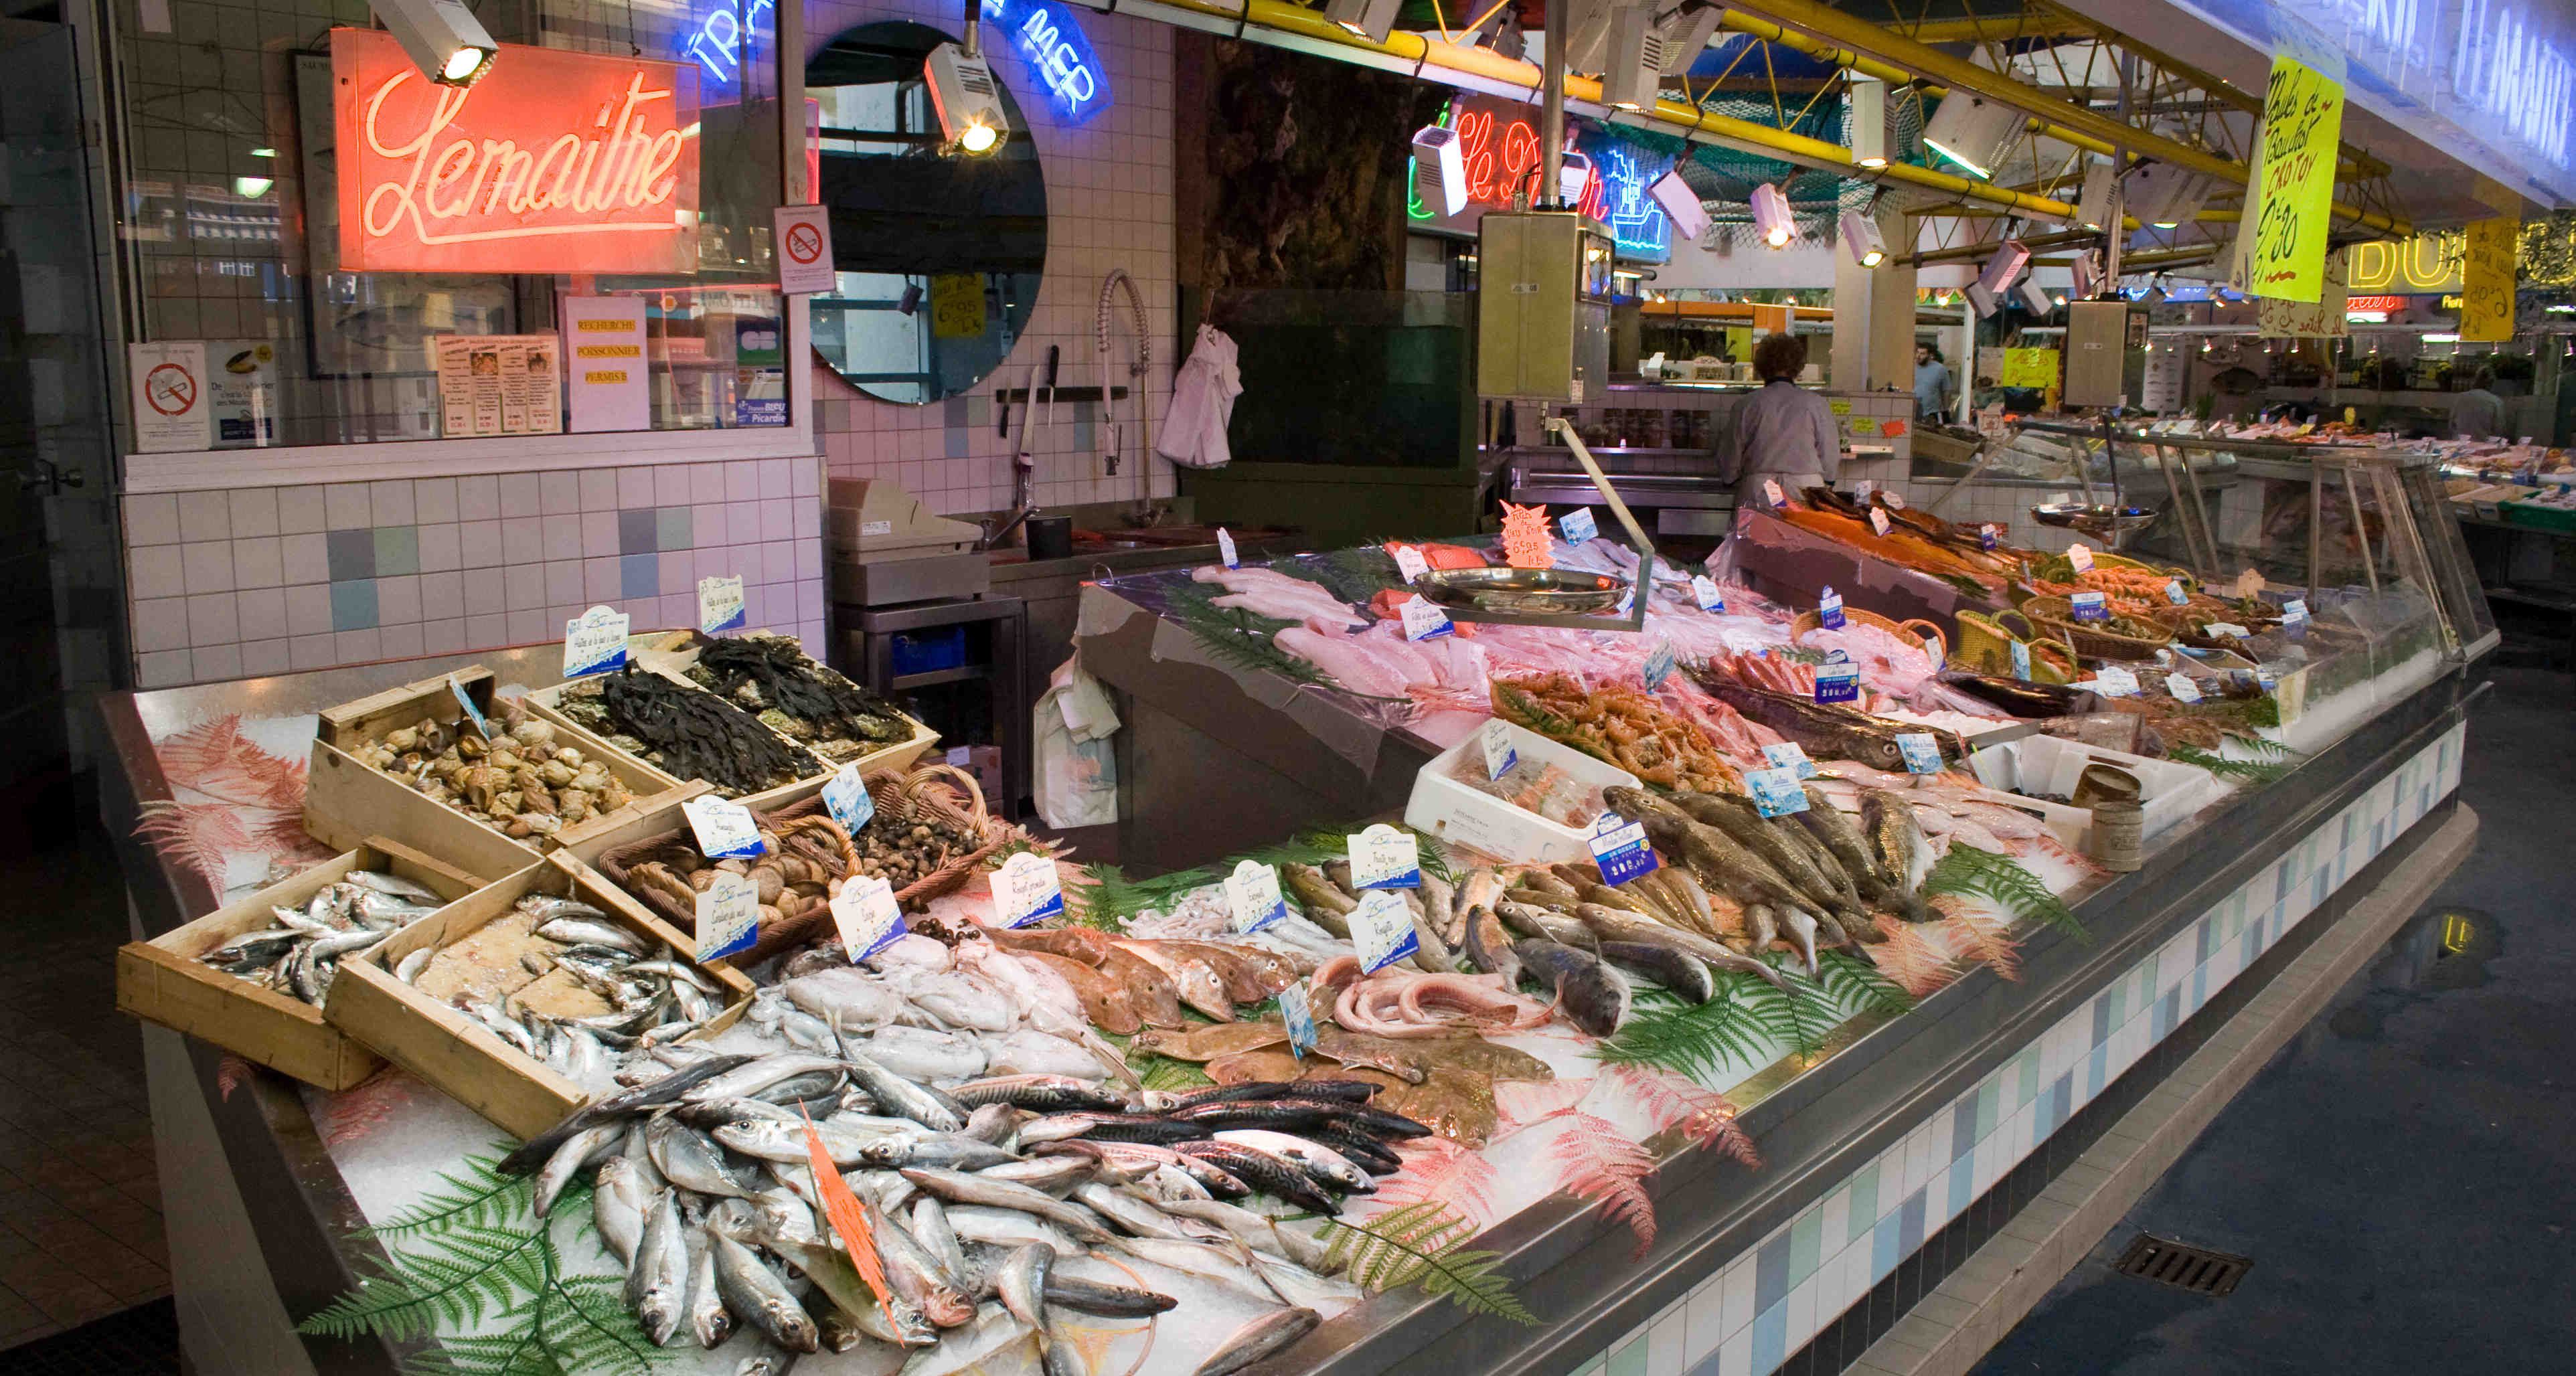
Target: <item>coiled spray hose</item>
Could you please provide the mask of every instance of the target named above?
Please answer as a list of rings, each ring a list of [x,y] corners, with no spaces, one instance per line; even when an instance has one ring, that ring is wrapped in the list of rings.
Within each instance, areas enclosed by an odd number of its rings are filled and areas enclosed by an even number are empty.
[[[1114,268],[1105,275],[1095,310],[1095,362],[1099,377],[1102,412],[1107,440],[1106,473],[1117,475],[1123,452],[1123,428],[1118,420],[1109,373],[1116,296],[1122,289],[1126,298],[1135,348],[1129,368],[1129,395],[1144,444],[1142,452],[1150,457],[1150,414],[1145,405],[1144,388],[1150,365],[1150,339],[1145,311],[1137,287],[1124,269]]]

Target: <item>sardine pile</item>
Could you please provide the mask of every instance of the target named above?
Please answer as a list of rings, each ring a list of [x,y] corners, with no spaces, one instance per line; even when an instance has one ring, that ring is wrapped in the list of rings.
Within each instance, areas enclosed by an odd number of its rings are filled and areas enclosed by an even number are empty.
[[[390,873],[356,870],[318,891],[301,910],[279,905],[272,909],[279,926],[238,936],[198,957],[202,962],[317,1007],[322,1005],[342,960],[368,953],[409,922],[437,910],[446,901],[428,888]]]
[[[396,977],[466,1013],[510,1045],[579,1084],[604,1084],[622,1052],[665,1044],[697,1030],[727,1007],[725,988],[666,945],[648,940],[599,909],[573,898],[532,894],[519,899],[513,913],[444,948],[424,947],[406,956],[395,968]]]
[[[1355,1081],[1238,1084],[1182,1093],[1120,1090],[1104,1080],[1029,1073],[967,1079],[946,1088],[893,1071],[870,1052],[884,1034],[830,1030],[833,1050],[753,1056],[682,1044],[653,1049],[663,1074],[579,1111],[510,1154],[502,1169],[532,1175],[542,1215],[583,1172],[595,1170],[594,1217],[606,1245],[630,1267],[624,1298],[654,1342],[717,1347],[742,1326],[790,1353],[874,1347],[913,1376],[937,1376],[1006,1357],[1063,1376],[1086,1376],[1089,1360],[1052,1325],[1055,1314],[1145,1318],[1178,1303],[1093,1260],[1112,1256],[1184,1273],[1276,1308],[1229,1339],[1198,1369],[1207,1376],[1235,1370],[1282,1348],[1360,1295],[1325,1272],[1325,1249],[1310,1235],[1259,1210],[1257,1196],[1328,1216],[1400,1165],[1391,1144],[1428,1133],[1420,1123],[1369,1105],[1377,1085]],[[863,1211],[891,1297],[881,1304],[820,1211],[809,1129]]]

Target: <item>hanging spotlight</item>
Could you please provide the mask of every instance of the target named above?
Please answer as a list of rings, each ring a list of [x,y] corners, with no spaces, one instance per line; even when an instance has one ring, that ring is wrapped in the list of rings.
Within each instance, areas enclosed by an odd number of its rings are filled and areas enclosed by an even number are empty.
[[[1683,181],[1678,165],[1648,188],[1648,194],[1665,212],[1673,227],[1684,239],[1697,240],[1708,227],[1709,217],[1699,194]]]
[[[997,83],[985,58],[954,43],[941,43],[926,56],[925,69],[933,105],[948,145],[973,156],[992,152],[1006,140],[1010,122],[999,98]]]
[[[1559,204],[1570,207],[1581,202],[1589,186],[1593,171],[1591,161],[1587,155],[1569,149],[1562,156],[1559,181]]]
[[[2016,291],[2022,304],[2035,315],[2044,317],[2054,309],[2055,305],[2049,293],[2042,289],[2034,277],[2023,280]]]
[[[1713,36],[1726,11],[1723,6],[1703,0],[1686,0],[1673,14],[1666,18],[1661,26],[1665,41],[1660,75],[1679,75],[1688,69]]]
[[[1995,254],[1987,261],[1976,283],[1992,296],[2004,291],[2020,274],[2030,258],[2030,250],[2018,239],[2006,239]]]
[[[1666,55],[1666,37],[1658,25],[1651,5],[1638,4],[1621,7],[1611,14],[1608,50],[1601,78],[1604,103],[1630,112],[1644,110],[1655,102]]]
[[[1966,298],[1978,319],[1989,318],[1997,312],[1998,304],[1995,294],[1979,284],[1973,283],[1966,288]]]
[[[456,0],[371,0],[370,8],[396,38],[406,53],[435,84],[468,87],[487,73],[497,54],[497,44],[470,10]]]
[[[2098,250],[2087,250],[2078,254],[2072,263],[2072,275],[2076,296],[2080,299],[2093,299],[2097,294],[2097,288],[2102,282],[2102,272]]]
[[[2021,112],[1974,93],[1953,89],[1941,102],[1923,132],[1923,143],[1981,179],[1988,179],[2011,138],[2022,129],[2027,119]]]
[[[1794,215],[1785,196],[1775,184],[1766,182],[1756,187],[1752,194],[1751,203],[1757,229],[1764,243],[1774,250],[1785,248],[1796,235]]]
[[[2109,224],[2113,213],[2112,198],[2117,179],[2113,167],[2107,163],[2095,163],[2086,170],[2077,206],[2077,221],[2080,227],[2090,230],[2104,230]]]
[[[2160,274],[2150,284],[2143,298],[2144,302],[2150,306],[2164,303],[2168,298],[2161,284]]]
[[[1598,73],[1606,69],[1614,19],[1620,10],[1617,0],[1567,0],[1568,5],[1565,50],[1566,67],[1569,72]],[[1632,0],[1639,5],[1649,0]]]
[[[1376,43],[1384,43],[1390,35],[1402,0],[1326,0],[1324,13],[1327,19],[1354,35]]]
[[[1853,74],[1847,81],[1847,103],[1850,145],[1857,166],[1870,169],[1883,168],[1888,165],[1886,150],[1885,81]]]
[[[1426,207],[1436,207],[1435,214],[1454,216],[1464,209],[1468,199],[1467,179],[1463,165],[1463,148],[1458,130],[1433,125],[1418,131],[1412,141],[1416,171],[1416,194]]]
[[[2195,217],[2212,192],[2212,181],[2208,177],[2168,163],[2144,163],[2132,169],[2122,180],[2122,198],[2131,213],[2143,222],[2161,229],[2173,229]]]
[[[1856,210],[1844,212],[1840,218],[1840,226],[1843,243],[1855,262],[1862,268],[1876,268],[1886,259],[1884,239],[1874,220]]]

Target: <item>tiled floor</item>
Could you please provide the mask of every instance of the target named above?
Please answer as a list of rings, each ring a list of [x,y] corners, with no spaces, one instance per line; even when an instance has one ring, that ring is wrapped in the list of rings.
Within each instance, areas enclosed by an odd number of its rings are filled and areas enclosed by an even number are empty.
[[[127,938],[121,889],[106,841],[91,831],[66,847],[34,856],[0,857],[0,893],[9,894],[7,937],[0,955],[0,1133],[0,1348],[24,1343],[168,1294],[167,1262],[139,1036],[134,1024],[114,1009],[113,951]]]

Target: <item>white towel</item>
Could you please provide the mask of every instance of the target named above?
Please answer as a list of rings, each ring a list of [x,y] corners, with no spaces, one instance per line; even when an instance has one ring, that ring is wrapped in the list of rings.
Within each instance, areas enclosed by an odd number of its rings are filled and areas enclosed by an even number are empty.
[[[1176,377],[1174,396],[1155,448],[1175,464],[1203,468],[1222,467],[1232,460],[1226,432],[1235,398],[1242,392],[1235,342],[1213,326],[1200,325],[1193,350]]]

